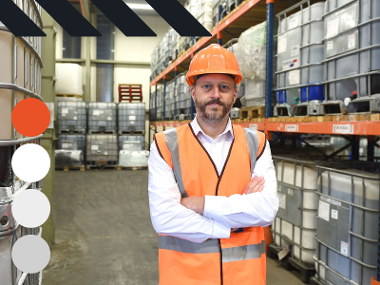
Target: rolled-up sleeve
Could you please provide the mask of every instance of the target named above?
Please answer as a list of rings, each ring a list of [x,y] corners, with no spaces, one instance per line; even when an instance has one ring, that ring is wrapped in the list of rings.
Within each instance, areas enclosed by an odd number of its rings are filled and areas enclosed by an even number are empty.
[[[261,157],[257,160],[252,178],[255,176],[264,177],[265,182],[264,189],[260,192],[240,195],[238,194],[228,197],[218,196],[206,196],[205,199],[204,216],[221,222],[232,228],[238,228],[260,226],[266,226],[271,225],[278,211],[277,182],[269,143],[267,140],[265,149]]]
[[[150,156],[148,161],[149,171],[149,179],[148,186],[150,213],[153,226],[157,233],[164,234],[181,238],[200,243],[210,238],[229,238],[231,230],[223,221],[216,220],[211,217],[206,217],[195,212],[181,205],[181,196],[173,171],[159,154],[155,142],[153,142],[150,149]]]

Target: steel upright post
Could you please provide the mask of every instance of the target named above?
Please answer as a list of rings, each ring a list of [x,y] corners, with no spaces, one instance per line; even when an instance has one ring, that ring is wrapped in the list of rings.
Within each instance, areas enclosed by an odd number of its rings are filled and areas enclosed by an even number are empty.
[[[155,85],[155,121],[157,121],[157,82]]]
[[[274,41],[273,43],[274,23],[274,0],[266,0],[267,8],[267,46],[266,50],[267,54],[266,69],[266,89],[265,112],[265,119],[272,117],[272,91],[273,69],[273,47]]]
[[[164,84],[163,91],[163,119],[165,122],[165,117],[166,113],[165,112],[166,94],[166,78],[164,75],[163,84]]]

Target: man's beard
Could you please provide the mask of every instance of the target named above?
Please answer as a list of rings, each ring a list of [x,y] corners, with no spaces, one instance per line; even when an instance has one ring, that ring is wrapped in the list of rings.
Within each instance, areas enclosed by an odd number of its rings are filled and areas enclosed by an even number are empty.
[[[195,98],[195,104],[197,112],[197,116],[203,120],[204,121],[208,123],[216,124],[222,122],[229,114],[231,110],[233,105],[233,101],[232,100],[230,104],[226,103],[224,103],[219,99],[212,99],[203,103],[202,103],[198,101],[196,95]],[[218,104],[223,107],[222,112],[222,114],[214,113],[211,114],[206,112],[206,107],[211,104]],[[214,108],[211,109],[214,111]]]

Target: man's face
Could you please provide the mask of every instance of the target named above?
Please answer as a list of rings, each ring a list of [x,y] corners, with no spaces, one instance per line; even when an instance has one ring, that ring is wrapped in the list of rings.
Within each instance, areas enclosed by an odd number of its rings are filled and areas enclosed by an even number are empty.
[[[234,81],[231,77],[224,74],[209,74],[203,76],[196,80],[196,86],[191,88],[191,93],[194,101],[198,116],[203,120],[209,123],[220,123],[228,116],[237,97],[237,90],[235,87]]]

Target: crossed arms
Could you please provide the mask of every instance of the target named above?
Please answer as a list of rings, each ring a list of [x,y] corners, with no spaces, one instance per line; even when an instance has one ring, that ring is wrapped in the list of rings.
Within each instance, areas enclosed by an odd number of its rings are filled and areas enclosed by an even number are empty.
[[[149,161],[149,201],[152,223],[157,233],[169,235],[200,243],[210,238],[228,238],[234,229],[257,226],[267,226],[272,223],[278,209],[277,188],[277,183],[268,141],[263,154],[258,161],[257,159],[252,181],[247,185],[243,195],[236,194],[229,197],[220,196],[190,197],[182,199],[172,170],[161,157],[154,142],[152,143]]]

